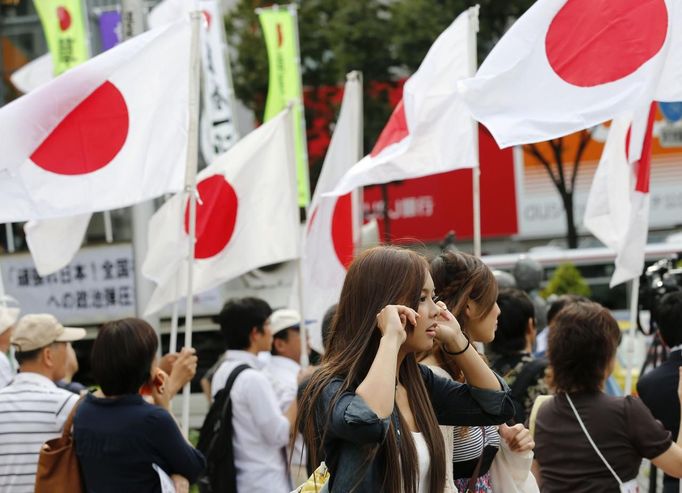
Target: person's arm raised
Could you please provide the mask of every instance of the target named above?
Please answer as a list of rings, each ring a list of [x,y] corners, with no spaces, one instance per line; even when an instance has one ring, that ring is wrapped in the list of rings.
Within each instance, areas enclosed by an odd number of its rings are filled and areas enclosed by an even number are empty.
[[[383,419],[391,415],[394,407],[398,353],[407,336],[406,325],[408,321],[416,326],[417,313],[410,308],[400,305],[388,305],[382,309],[377,316],[377,323],[382,335],[377,353],[366,377],[357,388],[355,393],[363,399],[367,405],[379,418]]]
[[[438,302],[441,312],[438,325],[436,338],[442,343],[445,352],[455,358],[457,365],[461,369],[468,384],[479,389],[502,390],[500,382],[496,376],[473,347],[462,331],[459,323],[451,312],[449,312],[443,302]]]

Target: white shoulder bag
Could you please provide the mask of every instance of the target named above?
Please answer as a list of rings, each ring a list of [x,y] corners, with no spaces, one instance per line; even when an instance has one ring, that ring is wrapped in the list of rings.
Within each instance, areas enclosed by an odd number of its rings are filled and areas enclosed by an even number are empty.
[[[636,478],[624,483],[607,461],[592,439],[578,413],[568,393],[566,393],[566,398],[584,433],[592,447],[619,484],[621,493],[639,493],[639,487],[637,483]]]

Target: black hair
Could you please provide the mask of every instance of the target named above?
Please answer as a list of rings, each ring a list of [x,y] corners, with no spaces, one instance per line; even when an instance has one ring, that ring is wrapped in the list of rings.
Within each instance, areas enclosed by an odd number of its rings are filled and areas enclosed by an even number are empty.
[[[673,347],[682,344],[682,291],[676,291],[664,295],[656,304],[652,316],[665,343],[669,347]]]
[[[300,328],[297,324],[293,326],[289,327],[280,331],[273,335],[273,341],[271,351],[271,355],[279,355],[275,347],[275,340],[279,339],[285,342],[289,340],[290,331],[300,332]]]
[[[522,290],[515,288],[506,288],[500,290],[498,295],[497,302],[500,309],[500,314],[497,321],[497,329],[494,340],[490,344],[491,349],[496,353],[500,355],[510,355],[523,350],[526,345],[526,330],[528,326],[529,319],[534,319],[535,315],[535,308],[532,300],[527,293]]]
[[[150,379],[150,370],[158,348],[158,337],[154,330],[146,321],[136,318],[128,318],[105,323],[100,329],[91,349],[91,367],[95,380],[105,395],[114,396],[138,393],[140,387]]]
[[[23,365],[25,362],[34,361],[38,358],[39,355],[44,348],[43,347],[28,351],[16,351],[14,356],[19,366]]]
[[[583,302],[590,301],[589,298],[580,295],[570,294],[565,294],[560,296],[553,301],[550,306],[547,312],[547,325],[549,325],[557,314],[567,305],[571,303],[579,302]]]
[[[269,304],[265,301],[259,298],[253,297],[245,297],[243,298],[235,298],[227,301],[223,307],[220,313],[214,320],[220,325],[220,329],[228,349],[241,350],[248,348],[250,344],[250,335],[253,328],[262,333],[264,329],[265,322],[271,314],[272,310]]]

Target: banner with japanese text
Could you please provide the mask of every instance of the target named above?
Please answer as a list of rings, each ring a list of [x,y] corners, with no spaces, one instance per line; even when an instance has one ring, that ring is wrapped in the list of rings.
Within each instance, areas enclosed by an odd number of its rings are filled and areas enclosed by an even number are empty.
[[[307,154],[304,116],[303,112],[297,18],[296,9],[294,5],[265,9],[260,9],[258,13],[268,53],[269,71],[269,79],[268,92],[264,117],[265,122],[277,115],[292,101],[295,121],[299,123],[294,127],[298,191],[298,205],[304,207],[308,204],[310,197]]]
[[[239,140],[239,136],[234,119],[234,98],[232,86],[230,67],[226,60],[227,46],[225,42],[224,26],[221,21],[223,17],[219,3],[214,0],[205,0],[200,2],[200,7],[204,15],[205,28],[202,32],[202,41],[201,45],[202,55],[203,108],[201,120],[201,149],[205,160],[209,165],[220,155],[226,152]]]
[[[55,76],[87,60],[90,56],[90,50],[86,26],[86,16],[82,0],[34,0],[34,5],[41,21],[49,50],[52,56],[54,71]]]

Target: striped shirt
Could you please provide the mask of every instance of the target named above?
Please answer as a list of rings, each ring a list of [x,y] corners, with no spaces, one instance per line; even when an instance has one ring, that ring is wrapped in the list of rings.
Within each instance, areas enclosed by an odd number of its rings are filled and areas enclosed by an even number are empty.
[[[60,435],[65,421],[78,399],[78,395],[58,388],[48,377],[35,373],[18,373],[11,384],[0,390],[0,491],[11,493],[33,492],[39,454],[42,444],[46,441]]]

